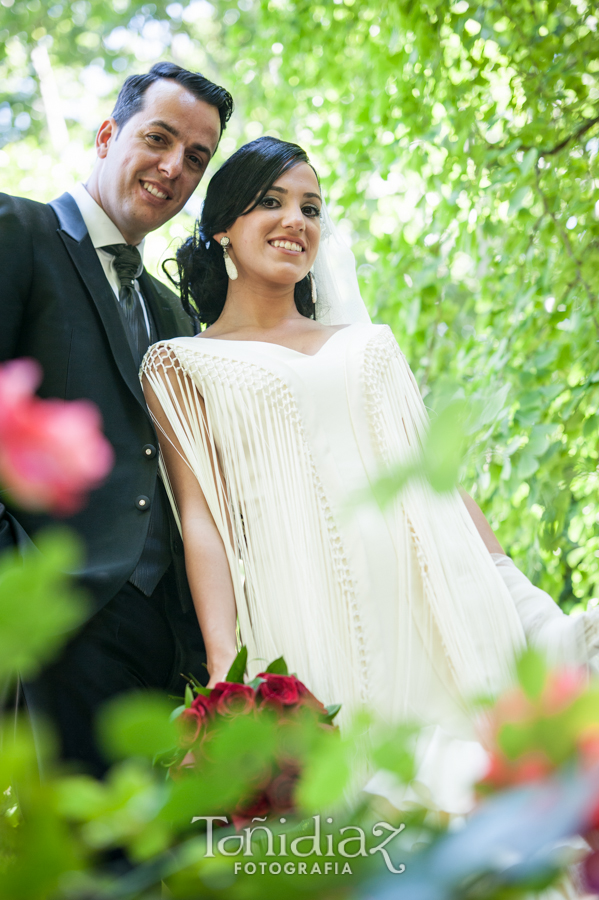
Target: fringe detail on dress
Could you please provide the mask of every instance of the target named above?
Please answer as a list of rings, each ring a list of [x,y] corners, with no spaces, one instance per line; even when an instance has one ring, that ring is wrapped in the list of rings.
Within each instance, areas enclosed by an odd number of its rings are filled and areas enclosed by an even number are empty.
[[[457,491],[439,494],[423,481],[411,481],[386,513],[391,519],[403,517],[415,549],[423,584],[429,633],[421,635],[426,648],[433,647],[429,636],[435,628],[444,648],[459,691],[465,697],[493,694],[505,687],[513,676],[513,656],[525,647],[524,633],[514,604]],[[419,455],[428,424],[428,417],[413,375],[390,330],[385,328],[370,340],[365,350],[363,379],[373,445],[383,467],[405,463]],[[414,603],[414,592],[408,592],[407,602]]]

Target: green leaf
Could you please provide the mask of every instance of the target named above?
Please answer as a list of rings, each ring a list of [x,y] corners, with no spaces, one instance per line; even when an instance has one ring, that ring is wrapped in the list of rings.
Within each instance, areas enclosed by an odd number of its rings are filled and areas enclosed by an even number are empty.
[[[472,416],[473,421],[468,423],[468,432],[471,433],[485,425],[495,421],[500,412],[505,408],[507,400],[511,387],[510,383],[506,383],[498,389],[494,388],[492,396],[485,399],[480,410],[477,415]]]
[[[533,725],[525,724],[504,723],[500,728],[497,739],[499,746],[503,752],[509,759],[513,760],[536,748],[535,730]]]
[[[516,668],[518,680],[524,692],[531,700],[535,700],[539,698],[545,685],[547,674],[547,667],[544,657],[537,651],[532,648],[527,648],[517,661]]]
[[[65,572],[78,569],[82,555],[81,547],[75,535],[65,529],[53,529],[37,536],[38,553],[34,549],[22,560],[13,551],[5,551],[0,557],[0,680],[18,670],[24,677],[33,677],[43,663],[49,662],[69,637],[69,633],[84,620],[87,609],[86,598]]]
[[[341,710],[342,704],[338,703],[336,704],[332,704],[325,707],[327,711],[327,721],[332,724],[332,722],[339,712]]]
[[[181,714],[186,708],[190,708],[185,704],[177,706],[171,713],[170,718],[171,722],[175,721]]]
[[[453,489],[457,483],[463,454],[464,430],[464,419],[467,412],[467,405],[465,401],[457,400],[447,405],[431,422],[424,451],[423,470],[431,485],[439,493]]]
[[[178,732],[171,718],[173,707],[165,695],[148,693],[143,694],[134,693],[119,696],[102,707],[98,719],[98,727],[101,743],[110,758],[116,759],[131,756],[151,759],[157,754],[177,746]]]
[[[244,683],[244,679],[247,662],[248,651],[246,646],[242,646],[229,670],[226,679],[227,682],[240,683]]]
[[[519,456],[517,463],[516,470],[518,478],[522,480],[526,480],[539,469],[539,462],[536,456],[526,448],[525,448]]]
[[[538,152],[535,148],[531,148],[525,153],[520,165],[520,171],[523,178],[525,178],[530,172],[536,163],[538,156]]]
[[[599,437],[599,416],[593,415],[588,418],[584,423],[583,428],[583,437],[588,438],[595,438]]]
[[[337,733],[328,733],[327,737],[332,738],[322,742],[306,764],[297,787],[296,796],[299,804],[306,814],[313,814],[313,810],[320,810],[325,809],[340,800],[348,784],[350,776],[349,755],[349,747],[339,739]]]
[[[520,210],[531,193],[530,187],[526,185],[517,189],[511,197],[508,210],[508,215],[512,216]]]
[[[403,783],[407,783],[414,778],[416,771],[413,748],[415,735],[418,733],[418,729],[410,726],[400,726],[393,729],[393,733],[380,743],[374,746],[373,759],[377,766],[395,774]]]
[[[272,661],[268,666],[265,671],[269,673],[283,675],[288,675],[288,668],[283,656],[282,656]]]
[[[185,702],[184,707],[187,708],[191,707],[194,699],[194,694],[188,682],[185,687]]]

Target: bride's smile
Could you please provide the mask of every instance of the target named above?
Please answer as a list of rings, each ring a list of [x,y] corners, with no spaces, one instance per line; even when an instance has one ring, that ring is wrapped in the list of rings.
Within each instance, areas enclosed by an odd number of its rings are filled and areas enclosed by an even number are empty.
[[[283,250],[286,252],[300,253],[305,251],[305,247],[297,241],[292,242],[284,238],[282,239],[276,239],[268,242],[272,247]]]

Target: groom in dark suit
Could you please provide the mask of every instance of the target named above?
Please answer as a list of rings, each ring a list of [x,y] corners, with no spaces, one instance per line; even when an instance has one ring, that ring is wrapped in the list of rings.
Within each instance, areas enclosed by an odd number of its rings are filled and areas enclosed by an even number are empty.
[[[185,575],[183,550],[158,473],[157,438],[138,380],[138,366],[147,347],[157,340],[195,332],[175,295],[143,269],[143,238],[179,212],[200,182],[233,109],[228,91],[171,63],[159,63],[147,74],[126,79],[111,117],[101,124],[96,140],[97,159],[89,181],[47,205],[0,194],[0,361],[29,356],[40,361],[45,376],[39,395],[69,400],[88,398],[100,408],[106,436],[115,450],[116,463],[105,483],[90,495],[86,508],[66,521],[81,537],[87,554],[78,575],[94,604],[85,626],[69,640],[58,659],[24,688],[35,729],[38,716],[50,719],[58,735],[63,759],[76,761],[97,776],[105,771],[106,763],[97,747],[94,722],[97,710],[109,698],[128,689],[153,688],[180,693],[183,687],[180,672],[203,676],[204,649]],[[50,522],[50,518],[0,506],[0,545],[22,544]]]

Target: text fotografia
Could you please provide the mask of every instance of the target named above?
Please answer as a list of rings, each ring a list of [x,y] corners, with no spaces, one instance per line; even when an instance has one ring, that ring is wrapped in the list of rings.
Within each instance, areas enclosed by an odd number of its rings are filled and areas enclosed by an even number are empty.
[[[252,858],[254,854],[254,840],[266,843],[266,853],[260,848],[259,855],[279,859],[317,857],[323,857],[322,862],[314,860],[309,863],[289,861],[283,864],[276,862],[235,862],[235,874],[243,870],[245,874],[312,874],[353,874],[349,863],[327,862],[325,858],[338,857],[348,859],[371,856],[380,853],[388,870],[396,875],[405,872],[405,864],[395,865],[388,851],[390,842],[405,829],[404,823],[396,827],[386,822],[378,822],[372,826],[372,838],[384,838],[369,848],[366,831],[358,826],[350,825],[340,828],[338,834],[321,832],[321,816],[312,816],[313,827],[311,833],[303,834],[288,842],[288,835],[282,832],[274,833],[268,825],[259,824],[246,827],[236,834],[228,834],[216,841],[214,837],[214,823],[229,825],[227,816],[197,816],[191,822],[206,821],[207,833],[206,858],[215,858],[215,852],[224,857],[237,857]],[[254,818],[252,822],[265,822],[267,818]],[[326,818],[326,824],[332,824],[333,818]],[[282,818],[280,822],[284,824],[286,820]]]
[[[311,863],[289,861],[283,864],[277,861],[269,862],[254,862],[250,861],[244,863],[235,861],[234,868],[235,874],[239,874],[243,869],[244,874],[250,875],[257,874],[266,874],[275,875],[283,873],[290,875],[316,875],[328,874],[340,875],[353,874],[349,861],[342,865],[338,862]]]

